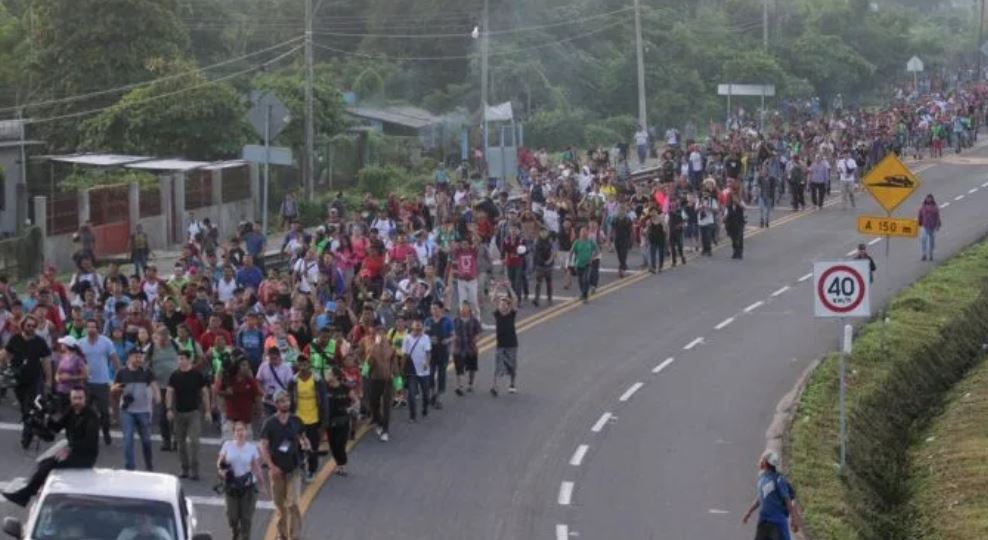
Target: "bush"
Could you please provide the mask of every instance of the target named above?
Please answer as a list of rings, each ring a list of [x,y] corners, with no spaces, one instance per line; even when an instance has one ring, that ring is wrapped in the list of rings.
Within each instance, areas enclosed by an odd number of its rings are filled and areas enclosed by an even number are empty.
[[[588,124],[584,132],[584,137],[585,143],[589,146],[603,146],[609,148],[615,143],[623,139],[619,134],[600,124]]]
[[[571,145],[578,147],[584,146],[584,131],[590,118],[589,113],[581,109],[556,109],[539,111],[526,126],[526,146],[533,148],[545,147],[554,150],[559,150]]]
[[[372,165],[361,169],[358,174],[358,186],[361,191],[368,193],[375,197],[386,197],[394,187],[403,185],[407,183],[407,173],[401,169],[392,165],[384,166]]]

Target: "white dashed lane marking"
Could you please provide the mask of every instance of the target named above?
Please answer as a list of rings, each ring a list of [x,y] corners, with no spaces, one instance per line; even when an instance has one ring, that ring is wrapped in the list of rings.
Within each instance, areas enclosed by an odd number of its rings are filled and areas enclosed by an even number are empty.
[[[962,194],[957,196],[953,199],[956,201],[959,201],[963,199],[964,199],[965,195]]]
[[[569,536],[569,530],[567,525],[563,524],[556,524],[556,540],[568,540]]]
[[[945,202],[941,204],[938,206],[942,209],[947,207],[950,206],[951,203],[949,202]]]
[[[658,374],[674,362],[674,357],[669,357],[659,364],[652,369],[652,374]]]
[[[749,313],[754,310],[763,305],[765,301],[758,301],[750,305],[743,310],[745,313]]]
[[[627,402],[636,392],[644,386],[644,382],[635,382],[620,396],[619,401],[623,402]]]
[[[589,448],[588,444],[582,444],[577,447],[574,453],[569,462],[570,465],[575,466],[580,466]]]
[[[601,416],[597,421],[592,427],[591,430],[596,433],[601,432],[604,427],[611,418],[613,413],[608,412],[604,412]]]
[[[790,286],[787,285],[775,291],[771,294],[772,297],[776,297],[784,293],[790,289]]]
[[[684,345],[684,350],[690,350],[697,346],[698,345],[703,342],[704,337],[698,337],[692,341],[685,346]]]
[[[857,249],[853,249],[846,254],[848,256],[852,256],[856,254],[857,253]]]
[[[979,188],[975,187],[977,188],[973,188],[968,191],[968,194],[973,194],[977,192]]]
[[[715,330],[720,330],[726,327],[735,321],[735,317],[729,317],[715,326]]]
[[[876,238],[868,242],[868,245],[874,245],[878,243],[884,239],[880,237],[878,238]]]
[[[803,282],[811,278],[814,275],[811,273],[809,273],[802,276],[798,279],[798,282]]]
[[[574,482],[569,481],[565,481],[561,483],[558,496],[558,504],[561,505],[566,506],[570,505],[572,497],[574,486]]]

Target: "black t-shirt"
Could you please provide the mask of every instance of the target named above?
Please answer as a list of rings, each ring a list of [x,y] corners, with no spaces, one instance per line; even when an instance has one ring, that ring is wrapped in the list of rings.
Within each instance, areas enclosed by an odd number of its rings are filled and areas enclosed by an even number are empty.
[[[496,326],[496,347],[511,348],[518,347],[518,341],[515,326],[516,311],[513,310],[506,315],[502,314],[499,310],[494,311]]]
[[[176,309],[171,315],[161,312],[159,318],[161,323],[165,325],[168,329],[172,338],[177,337],[177,327],[185,321],[186,315],[181,311]]]
[[[273,463],[286,473],[292,472],[299,466],[301,459],[301,452],[298,440],[303,431],[303,425],[300,419],[294,415],[290,415],[285,423],[280,422],[275,414],[265,421],[261,434],[261,439],[267,441],[270,455]]]
[[[191,369],[187,371],[176,370],[170,377],[168,382],[168,386],[174,389],[174,397],[173,406],[176,412],[192,412],[199,409],[201,400],[201,390],[207,386],[208,382],[205,376],[197,369]]]
[[[52,352],[45,340],[36,335],[26,340],[22,334],[16,334],[9,339],[5,349],[10,357],[11,366],[15,369],[21,369],[18,381],[18,386],[28,386],[33,385],[42,378],[43,374],[41,359],[51,356]]]

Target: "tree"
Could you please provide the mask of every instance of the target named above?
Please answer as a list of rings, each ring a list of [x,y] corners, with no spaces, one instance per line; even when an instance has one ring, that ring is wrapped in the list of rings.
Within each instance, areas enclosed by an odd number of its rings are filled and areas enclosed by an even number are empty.
[[[83,122],[80,130],[83,134],[83,147],[87,149],[133,153],[144,155],[171,155],[200,160],[215,160],[233,157],[250,138],[251,130],[245,121],[246,103],[232,87],[225,83],[211,83],[202,72],[192,72],[191,74],[159,82],[129,92],[120,101],[98,115]],[[180,62],[161,67],[162,75],[185,72],[192,68],[188,63]]]
[[[36,0],[33,4],[33,21],[32,46],[35,56],[31,58],[30,71],[37,82],[38,98],[61,98],[146,81],[152,78],[151,65],[157,61],[183,58],[188,45],[187,33],[175,11],[175,0]],[[43,118],[110,105],[120,97],[109,93],[66,105],[28,110],[33,118]],[[69,123],[44,124],[47,139],[56,149],[73,149],[77,140],[73,120]]]

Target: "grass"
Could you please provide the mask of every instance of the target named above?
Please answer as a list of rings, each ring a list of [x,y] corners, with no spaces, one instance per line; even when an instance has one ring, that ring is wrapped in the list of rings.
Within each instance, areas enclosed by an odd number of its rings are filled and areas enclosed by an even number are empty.
[[[873,321],[861,328],[848,363],[848,466],[842,475],[838,467],[838,393],[837,354],[830,354],[813,374],[799,404],[789,439],[790,474],[799,492],[809,536],[815,539],[876,539],[909,537],[910,519],[906,519],[912,487],[909,482],[909,445],[942,404],[945,395],[973,364],[988,328],[988,304],[985,293],[988,280],[988,241],[969,248],[899,294],[891,303],[883,341],[881,322]]]
[[[912,507],[915,513],[914,533],[917,538],[960,540],[988,537],[988,461],[984,458],[988,447],[988,425],[984,422],[988,415],[988,364],[983,357],[981,363],[949,394],[943,413],[932,421],[928,430],[916,443],[910,453],[912,468]]]

